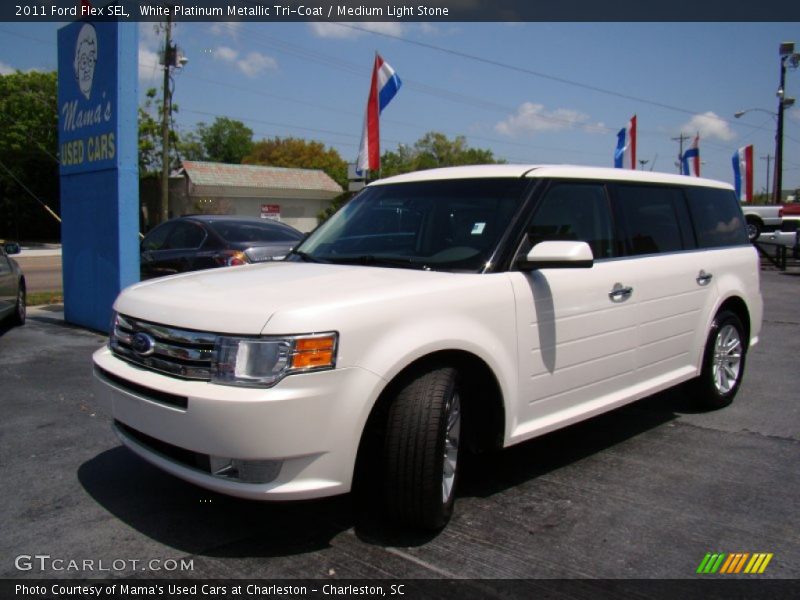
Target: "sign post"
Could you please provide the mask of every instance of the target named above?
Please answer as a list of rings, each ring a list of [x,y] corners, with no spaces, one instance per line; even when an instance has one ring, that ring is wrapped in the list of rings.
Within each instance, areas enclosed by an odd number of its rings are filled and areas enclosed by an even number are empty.
[[[79,20],[60,29],[58,33],[58,93],[63,285],[66,321],[101,331],[108,329],[114,299],[121,289],[139,280],[139,227],[137,89],[138,28],[136,23],[98,22]]]

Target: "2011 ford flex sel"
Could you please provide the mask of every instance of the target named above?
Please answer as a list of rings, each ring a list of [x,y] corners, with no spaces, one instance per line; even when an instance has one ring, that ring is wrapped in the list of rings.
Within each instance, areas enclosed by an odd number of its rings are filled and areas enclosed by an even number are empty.
[[[440,528],[451,515],[462,452],[513,445],[682,383],[707,408],[730,404],[741,383],[747,350],[757,341],[762,319],[758,257],[748,240],[742,213],[731,186],[709,180],[617,169],[502,165],[433,170],[381,180],[370,185],[295,249],[287,261],[180,275],[133,285],[118,296],[109,344],[94,355],[96,394],[111,406],[116,433],[131,450],[170,473],[204,487],[239,497],[268,500],[304,499],[348,492],[357,480],[378,493],[389,515],[419,527]]]

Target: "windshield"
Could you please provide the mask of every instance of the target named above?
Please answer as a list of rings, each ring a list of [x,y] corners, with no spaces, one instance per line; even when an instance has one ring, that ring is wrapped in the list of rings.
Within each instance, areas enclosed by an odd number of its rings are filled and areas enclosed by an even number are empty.
[[[482,270],[519,206],[526,181],[521,179],[482,179],[435,181],[382,185],[367,188],[326,222],[299,247],[297,254],[305,260],[324,262],[475,272]]]

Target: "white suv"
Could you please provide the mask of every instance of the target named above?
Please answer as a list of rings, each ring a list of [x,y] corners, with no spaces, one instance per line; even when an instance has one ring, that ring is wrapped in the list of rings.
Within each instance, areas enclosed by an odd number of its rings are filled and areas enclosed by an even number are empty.
[[[204,487],[239,497],[267,500],[305,499],[348,492],[357,482],[377,495],[390,515],[415,526],[441,528],[451,515],[461,453],[513,445],[682,383],[708,408],[730,404],[741,382],[747,349],[757,341],[762,319],[758,256],[748,241],[743,216],[731,186],[703,179],[614,169],[502,165],[433,170],[376,181],[304,241],[286,261],[185,274],[133,285],[119,295],[109,345],[94,354],[96,395],[110,404],[117,434],[131,450],[170,473]]]

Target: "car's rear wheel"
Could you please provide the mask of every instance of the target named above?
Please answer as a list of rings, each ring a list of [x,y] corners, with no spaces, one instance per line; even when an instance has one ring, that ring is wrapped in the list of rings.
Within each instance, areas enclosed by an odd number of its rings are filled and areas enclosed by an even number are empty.
[[[693,381],[690,390],[699,404],[707,409],[717,409],[729,405],[733,400],[740,386],[745,366],[746,350],[746,342],[745,331],[741,321],[735,313],[723,309],[716,315],[709,332],[704,353],[701,375]]]
[[[760,236],[762,229],[762,225],[760,221],[756,219],[747,219],[746,224],[746,228],[749,240],[752,242],[756,241]]]
[[[13,320],[16,325],[25,325],[27,311],[26,304],[27,301],[26,296],[26,291],[24,281],[20,281]]]
[[[383,455],[383,471],[385,479],[384,500],[390,516],[396,520],[412,526],[427,529],[439,529],[447,523],[452,513],[458,476],[459,457],[462,422],[462,406],[458,383],[458,373],[455,368],[441,367],[421,371],[400,388],[389,407]]]

